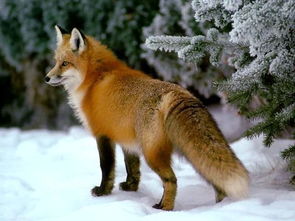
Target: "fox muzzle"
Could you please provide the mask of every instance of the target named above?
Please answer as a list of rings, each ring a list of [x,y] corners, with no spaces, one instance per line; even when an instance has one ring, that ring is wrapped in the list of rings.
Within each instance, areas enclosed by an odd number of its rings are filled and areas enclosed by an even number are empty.
[[[62,83],[64,79],[60,76],[54,76],[50,77],[47,75],[44,79],[45,83],[46,83],[52,86],[57,86],[62,85]]]

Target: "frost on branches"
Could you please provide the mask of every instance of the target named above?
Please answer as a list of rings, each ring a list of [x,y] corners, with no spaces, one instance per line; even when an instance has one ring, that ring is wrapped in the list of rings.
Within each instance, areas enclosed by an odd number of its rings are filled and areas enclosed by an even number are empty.
[[[154,50],[158,49],[177,52],[178,57],[186,61],[199,61],[204,57],[209,55],[211,64],[217,66],[224,64],[232,65],[236,70],[228,80],[219,84],[219,89],[227,93],[229,101],[237,105],[242,113],[253,119],[257,119],[258,123],[245,134],[250,137],[255,135],[264,134],[264,141],[267,146],[271,144],[274,138],[279,137],[295,138],[295,29],[295,0],[289,0],[201,0],[193,0],[192,7],[195,12],[195,20],[199,23],[211,21],[216,26],[206,31],[206,35],[201,35],[185,37],[173,36],[150,36],[146,41],[147,47]],[[284,151],[283,156],[290,160],[295,172],[295,150],[294,145]]]
[[[232,72],[228,68],[225,70],[215,67],[208,62],[208,55],[197,64],[195,61],[187,62],[178,58],[174,53],[167,53],[159,51],[155,52],[147,49],[145,45],[143,45],[144,52],[141,56],[148,61],[149,65],[153,66],[159,75],[164,78],[164,80],[176,82],[185,87],[192,86],[201,94],[206,97],[216,93],[216,88],[212,87],[212,82],[224,79],[224,72]],[[153,21],[149,26],[144,29],[144,36],[148,37],[152,35],[165,35],[158,45],[157,41],[147,45],[151,48],[156,49],[160,48],[167,52],[170,51],[178,51],[190,43],[191,37],[169,37],[165,36],[173,34],[192,36],[203,33],[204,28],[196,23],[194,19],[194,14],[192,9],[190,0],[160,0],[159,6],[160,12],[155,16]],[[166,47],[162,47],[164,41]],[[148,39],[152,42],[152,37]],[[179,40],[179,44],[175,41]]]

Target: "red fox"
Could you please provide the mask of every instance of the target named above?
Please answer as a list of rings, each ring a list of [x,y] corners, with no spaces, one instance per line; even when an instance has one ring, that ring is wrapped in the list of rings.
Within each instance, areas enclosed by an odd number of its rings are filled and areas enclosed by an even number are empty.
[[[132,69],[119,59],[105,46],[91,37],[84,34],[75,28],[68,35],[61,27],[55,26],[57,37],[57,48],[55,52],[56,64],[45,78],[46,82],[53,86],[63,85],[68,94],[69,102],[78,118],[85,127],[89,129],[97,141],[100,158],[100,165],[102,172],[101,184],[92,189],[92,195],[97,196],[110,194],[114,185],[114,166],[115,162],[114,147],[115,143],[120,144],[123,149],[127,174],[126,181],[120,184],[121,189],[127,191],[137,191],[140,179],[140,165],[139,154],[143,155],[150,168],[159,175],[163,183],[164,190],[162,198],[159,203],[154,205],[154,208],[173,211],[177,185],[177,179],[171,167],[171,156],[174,151],[181,153],[190,162],[197,172],[203,176],[214,187],[216,194],[216,202],[220,201],[226,196],[237,198],[247,197],[249,179],[248,172],[233,152],[213,119],[202,102],[180,86],[170,83],[154,79],[137,70]]]

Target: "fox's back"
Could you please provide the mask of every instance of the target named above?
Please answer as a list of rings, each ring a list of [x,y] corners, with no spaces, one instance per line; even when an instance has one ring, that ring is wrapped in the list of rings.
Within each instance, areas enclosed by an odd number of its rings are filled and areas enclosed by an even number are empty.
[[[144,118],[152,114],[157,110],[164,95],[172,91],[179,94],[186,94],[187,96],[191,96],[188,92],[179,86],[171,83],[153,79],[142,73],[131,69],[123,69],[124,73],[120,70],[109,73],[100,81],[94,84],[87,92],[82,103],[82,107],[88,119],[92,132],[96,135],[106,135],[118,142],[125,143],[133,143],[136,139],[135,126]]]

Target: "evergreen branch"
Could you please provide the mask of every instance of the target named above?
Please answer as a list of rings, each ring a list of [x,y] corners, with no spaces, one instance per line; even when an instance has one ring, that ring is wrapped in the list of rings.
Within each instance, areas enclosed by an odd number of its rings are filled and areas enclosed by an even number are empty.
[[[210,60],[213,65],[217,65],[220,61],[221,56],[224,49],[228,50],[235,51],[235,53],[247,53],[249,49],[247,46],[230,42],[226,36],[222,35],[215,29],[210,29],[207,34],[207,36],[199,35],[192,37],[170,36],[151,36],[146,39],[145,45],[152,50],[156,50],[173,51],[178,53],[178,57],[184,60],[197,62],[201,60],[206,54],[210,54]]]
[[[245,132],[244,132],[243,136],[250,138],[250,139],[254,137],[257,137],[263,133],[264,129],[268,126],[270,125],[265,125],[265,122],[261,122],[256,125],[252,127]]]
[[[229,95],[228,100],[229,102],[237,105],[241,108],[248,105],[251,100],[252,96],[251,92],[247,91],[239,91],[241,92],[237,92]]]
[[[146,39],[145,45],[149,48],[153,50],[176,51],[174,52],[176,52],[182,49],[190,44],[191,38],[191,37],[171,36],[151,36]]]
[[[214,23],[217,27],[222,28],[223,28],[232,22],[231,19],[231,12],[227,10],[217,1],[213,1],[209,2],[197,0],[193,0],[192,2],[192,6],[195,11],[195,18],[197,22],[202,21],[200,22],[209,21],[214,21]]]
[[[254,119],[260,119],[264,117],[266,112],[269,111],[269,105],[262,105],[255,110],[251,111],[247,113],[246,112],[246,117]]]
[[[283,159],[288,160],[295,159],[295,145],[291,145],[283,151],[282,150],[281,155]]]
[[[285,124],[285,123],[290,121],[291,119],[295,119],[295,103],[294,103],[289,106],[283,109],[281,112],[277,113],[276,113],[275,117],[276,121],[280,122],[281,125]]]
[[[197,63],[206,55],[204,51],[198,47],[197,47],[193,45],[189,45],[183,48],[184,49],[179,50],[178,55],[178,57],[184,60],[189,61],[195,61]]]

